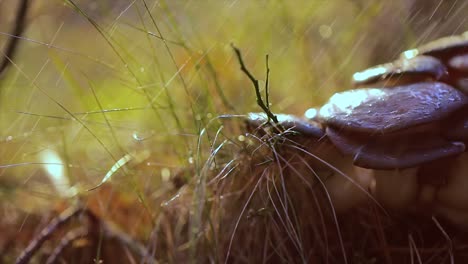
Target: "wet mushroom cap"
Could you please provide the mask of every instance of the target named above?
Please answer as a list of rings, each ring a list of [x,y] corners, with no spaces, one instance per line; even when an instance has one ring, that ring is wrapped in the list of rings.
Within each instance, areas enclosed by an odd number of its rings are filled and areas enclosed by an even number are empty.
[[[347,91],[335,94],[330,99],[319,111],[319,119],[327,125],[349,131],[364,132],[370,134],[382,134],[389,133],[410,127],[438,121],[446,117],[457,110],[468,104],[468,99],[463,93],[452,87],[446,84],[437,82],[423,82],[410,85],[387,88],[366,88]]]
[[[285,129],[300,133],[303,136],[311,137],[316,138],[320,138],[324,136],[324,131],[322,127],[319,123],[312,121],[308,121],[299,117],[293,115],[287,114],[276,114],[280,125]],[[264,113],[249,113],[247,116],[246,121],[251,127],[257,128],[266,123],[268,119],[267,115]]]
[[[466,78],[460,78],[456,80],[454,86],[458,89],[462,91],[464,93],[468,95],[468,77]]]
[[[450,59],[448,65],[452,68],[462,72],[468,73],[468,53],[460,55],[458,55]]]
[[[451,58],[448,62],[448,68],[449,66],[451,72],[449,80],[451,84],[453,84],[456,88],[460,90],[466,94],[468,94],[468,53],[464,53],[466,54],[457,55]]]
[[[415,49],[406,51],[402,53],[402,57],[406,58],[410,58],[414,57],[418,55],[426,55],[435,57],[440,59],[445,60],[455,55],[466,53],[468,52],[468,31],[460,35],[456,35],[442,38],[432,41],[419,47]]]
[[[461,142],[454,142],[448,141],[440,137],[424,137],[424,135],[418,134],[408,135],[408,137],[402,137],[399,142],[377,137],[372,138],[346,133],[342,134],[336,129],[331,127],[327,127],[326,132],[328,137],[337,148],[341,150],[343,154],[353,156],[353,163],[357,166],[370,169],[385,170],[403,169],[414,167],[446,157],[458,155],[464,152],[466,146]]]
[[[409,59],[401,59],[393,62],[380,65],[358,72],[353,75],[353,82],[355,86],[369,85],[381,82],[383,86],[393,86],[406,83],[413,83],[418,81],[439,80],[443,78],[447,75],[447,69],[441,61],[435,58],[428,56],[419,56]]]

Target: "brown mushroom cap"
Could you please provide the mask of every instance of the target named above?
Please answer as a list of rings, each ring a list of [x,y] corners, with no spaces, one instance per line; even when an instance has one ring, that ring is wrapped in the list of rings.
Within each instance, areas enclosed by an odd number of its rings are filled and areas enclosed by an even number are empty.
[[[319,117],[326,125],[340,128],[344,130],[351,131],[362,132],[370,134],[381,133],[381,134],[388,133],[411,127],[441,120],[453,112],[468,104],[468,99],[463,93],[448,85],[443,83],[433,82],[425,82],[391,88],[368,88],[351,90],[335,94],[330,99],[319,111]]]
[[[302,118],[293,115],[287,114],[276,114],[280,125],[284,128],[300,133],[302,136],[306,136],[316,138],[320,138],[324,136],[324,131],[322,127],[319,123],[312,121],[308,121]],[[251,126],[257,128],[266,123],[268,119],[267,114],[263,113],[250,113],[247,115],[246,122]]]
[[[416,49],[406,51],[402,53],[402,57],[409,58],[419,55],[426,55],[435,57],[444,60],[448,59],[455,55],[466,53],[468,52],[468,31],[460,35],[451,36],[438,39],[430,42],[426,44],[422,45]]]
[[[435,58],[428,56],[418,56],[410,59],[400,59],[393,62],[380,65],[358,72],[353,75],[353,82],[355,86],[369,85],[378,83],[386,87],[401,85],[407,83],[412,83],[422,81],[439,80],[447,75],[447,69],[441,61]]]
[[[468,95],[468,77],[466,78],[458,78],[455,82],[454,86],[458,89],[464,93]]]
[[[460,55],[457,55],[450,59],[448,63],[450,67],[455,69],[461,72],[464,72],[468,74],[468,53]]]
[[[465,145],[461,142],[451,142],[439,137],[429,137],[419,134],[408,135],[407,137],[400,138],[399,142],[379,137],[370,138],[362,135],[355,135],[348,133],[341,133],[336,129],[332,127],[327,127],[326,132],[329,138],[337,148],[341,150],[343,154],[353,156],[354,165],[365,168],[383,170],[403,169],[417,166],[443,158],[460,154],[465,151]]]

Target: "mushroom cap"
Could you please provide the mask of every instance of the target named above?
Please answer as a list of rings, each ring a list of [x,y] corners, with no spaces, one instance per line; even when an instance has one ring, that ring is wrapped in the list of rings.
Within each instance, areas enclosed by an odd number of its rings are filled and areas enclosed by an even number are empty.
[[[468,77],[464,78],[459,78],[455,81],[454,86],[458,89],[464,93],[468,95]]]
[[[446,84],[437,82],[424,82],[410,85],[387,88],[366,88],[347,91],[335,94],[329,100],[319,111],[319,117],[326,125],[337,127],[343,130],[361,132],[372,134],[378,133],[383,134],[393,132],[414,126],[425,124],[441,120],[453,112],[468,104],[468,99],[463,93],[452,87]]]
[[[386,87],[399,85],[407,83],[412,83],[422,81],[435,80],[439,80],[446,76],[448,71],[444,64],[439,60],[433,57],[427,56],[417,56],[410,59],[400,59],[393,62],[379,65],[354,74],[353,77],[353,82],[356,86],[377,84],[379,82]]]
[[[316,138],[320,138],[324,136],[324,131],[322,127],[319,123],[312,121],[308,121],[302,118],[293,115],[287,114],[276,114],[280,125],[284,128],[296,132],[300,133],[302,136],[306,136]],[[257,128],[266,123],[268,119],[267,115],[262,112],[260,113],[248,113],[246,120],[247,124],[256,128]]]
[[[426,55],[435,57],[444,60],[458,54],[467,53],[468,51],[468,31],[460,35],[449,36],[432,41],[421,46],[415,49],[406,51],[402,53],[402,57],[409,58],[414,57],[418,55]]]
[[[457,70],[468,74],[468,53],[464,54],[455,56],[449,60],[448,65],[452,68]]]
[[[390,140],[380,137],[371,138],[347,133],[341,133],[336,129],[332,127],[327,127],[326,132],[328,137],[339,150],[346,155],[352,155],[354,165],[365,168],[383,170],[387,170],[402,169],[414,167],[443,158],[460,154],[464,152],[466,146],[461,142],[454,142],[448,141],[440,137],[428,137],[423,134],[415,134],[402,138],[398,141]]]

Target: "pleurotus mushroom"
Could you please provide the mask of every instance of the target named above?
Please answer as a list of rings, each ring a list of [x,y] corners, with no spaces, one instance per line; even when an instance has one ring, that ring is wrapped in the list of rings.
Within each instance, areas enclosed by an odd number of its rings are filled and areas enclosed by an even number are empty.
[[[448,65],[450,69],[451,73],[450,81],[454,86],[462,91],[466,94],[468,94],[468,51],[467,53],[455,56],[448,61]]]
[[[385,170],[404,169],[414,167],[449,156],[460,154],[465,150],[464,144],[458,141],[449,141],[444,139],[436,134],[432,134],[413,133],[409,130],[393,135],[373,136],[375,135],[363,135],[348,133],[340,133],[335,128],[327,127],[327,135],[336,146],[345,154],[353,156],[353,163],[359,167],[381,170]]]
[[[409,59],[400,59],[390,63],[381,64],[357,73],[353,74],[353,84],[358,87],[368,86],[389,87],[411,83],[427,81],[437,81],[446,77],[447,73],[447,67],[439,60],[429,56],[419,56]]]
[[[448,85],[441,83],[419,83],[411,85],[388,88],[372,88],[358,89],[336,94],[319,110],[319,117],[327,127],[325,132],[335,146],[339,148],[343,154],[352,156],[354,165],[366,168],[372,169],[375,179],[375,186],[373,192],[378,201],[391,208],[404,208],[412,201],[416,199],[418,194],[417,173],[417,168],[426,163],[446,157],[461,154],[465,149],[463,142],[446,140],[441,133],[442,121],[451,114],[468,104],[468,99],[463,93]]]
[[[410,85],[402,86],[391,88],[366,88],[347,91],[333,95],[328,102],[319,110],[319,117],[327,126],[331,126],[350,131],[373,133],[390,133],[401,129],[434,122],[442,119],[457,110],[468,104],[468,98],[462,93],[447,84],[435,82],[424,82]]]
[[[299,117],[293,115],[287,114],[278,114],[276,115],[280,125],[286,130],[290,130],[291,132],[295,132],[300,135],[308,137],[319,138],[323,136],[324,132],[322,126],[318,123],[313,121],[309,121]],[[249,113],[246,118],[247,125],[252,128],[256,129],[263,125],[268,121],[268,116],[264,113]]]
[[[350,157],[342,155],[336,146],[326,137],[322,126],[317,122],[315,118],[308,120],[292,115],[278,114],[279,125],[284,129],[293,132],[289,134],[291,139],[298,143],[302,143],[299,148],[302,148],[304,153],[308,153],[301,162],[294,161],[288,156],[289,162],[297,162],[294,166],[296,170],[307,174],[307,177],[319,177],[316,182],[322,181],[325,191],[330,198],[333,205],[333,209],[338,213],[343,213],[353,208],[363,202],[370,197],[369,188],[374,181],[371,170],[354,166]],[[267,121],[267,116],[262,113],[249,113],[246,119],[247,124],[251,131],[257,129]]]
[[[367,190],[384,206],[395,209],[410,209],[422,204],[427,205],[454,222],[468,221],[468,193],[466,189],[468,185],[468,155],[465,149],[468,139],[468,31],[464,34],[440,39],[406,52],[396,61],[376,66],[355,74],[353,78],[356,86],[369,88],[356,89],[336,94],[319,110],[312,108],[307,111],[304,118],[288,115],[279,115],[280,126],[273,125],[274,131],[291,139],[305,140],[309,145],[303,145],[305,152],[321,162],[306,163],[306,167],[332,169],[333,174],[329,177],[318,176],[327,190],[337,212],[343,212],[353,208],[365,200],[368,195]],[[438,178],[430,169],[441,164],[452,167],[447,173],[447,183],[439,185],[430,183],[432,177]],[[266,115],[253,113],[246,118],[249,127],[256,129],[267,121]],[[429,175],[427,182],[421,181],[425,174]],[[281,133],[289,130],[294,133]]]
[[[432,214],[442,217],[461,228],[468,229],[468,152],[465,152],[455,157],[439,160],[422,166],[418,174],[420,187],[419,188],[419,198],[417,203],[414,203],[412,210],[418,211],[421,208],[432,208]]]
[[[448,65],[452,68],[457,70],[461,72],[464,72],[468,74],[468,50],[467,53],[460,55],[455,56],[449,60]]]
[[[460,35],[447,37],[435,40],[419,47],[415,49],[409,50],[402,53],[400,60],[413,60],[423,56],[435,58],[439,60],[447,67],[448,75],[444,77],[444,81],[463,91],[466,94],[468,94],[468,31]]]
[[[401,57],[408,59],[420,55],[425,55],[434,57],[445,61],[451,58],[455,55],[463,54],[468,52],[468,31],[460,35],[449,36],[435,40],[420,46],[418,48],[406,51],[402,53]]]
[[[322,125],[314,121],[304,119],[294,115],[284,114],[276,114],[279,124],[265,123],[269,120],[265,113],[249,113],[245,119],[248,131],[262,136],[269,135],[274,139],[278,139],[277,135],[284,139],[282,142],[290,145],[295,144],[313,152],[320,152],[322,157],[330,154],[328,154],[334,147],[325,137],[325,133]],[[316,159],[307,159],[311,164],[309,165],[315,168],[324,168],[323,164]],[[282,147],[283,151],[286,149]]]

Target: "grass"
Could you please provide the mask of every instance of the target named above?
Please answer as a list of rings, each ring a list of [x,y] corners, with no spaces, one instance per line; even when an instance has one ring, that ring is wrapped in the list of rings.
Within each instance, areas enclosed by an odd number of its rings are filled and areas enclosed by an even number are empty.
[[[259,81],[259,87],[270,87],[266,107],[274,113],[285,112],[300,115],[309,107],[322,105],[334,92],[350,88],[350,77],[355,71],[392,59],[401,51],[431,39],[467,30],[466,3],[454,1],[432,2],[417,1],[412,5],[405,1],[382,2],[370,1],[221,1],[138,1],[55,1],[33,4],[15,62],[1,81],[0,112],[0,187],[1,207],[5,217],[0,221],[2,262],[11,263],[53,216],[75,205],[86,206],[99,217],[144,245],[153,258],[163,263],[204,262],[222,262],[402,263],[441,263],[453,257],[464,259],[465,240],[447,227],[439,228],[428,216],[413,216],[414,222],[402,217],[388,217],[372,202],[347,215],[336,218],[320,182],[311,176],[319,164],[302,150],[309,151],[307,141],[292,142],[280,136],[257,133],[246,134],[241,115],[251,111],[259,111],[254,90],[249,80],[239,68],[231,42],[242,52],[246,66]],[[69,263],[88,263],[94,261],[138,263],[140,255],[97,230],[97,235],[75,240],[62,254]],[[41,264],[67,232],[59,229],[32,260]],[[92,221],[80,218],[68,224],[67,228],[93,226]],[[270,78],[266,84],[265,54],[269,56]],[[0,5],[11,6],[14,1],[7,1]],[[2,35],[0,41],[5,41],[9,37]]]

